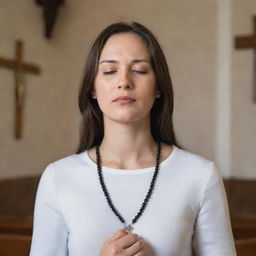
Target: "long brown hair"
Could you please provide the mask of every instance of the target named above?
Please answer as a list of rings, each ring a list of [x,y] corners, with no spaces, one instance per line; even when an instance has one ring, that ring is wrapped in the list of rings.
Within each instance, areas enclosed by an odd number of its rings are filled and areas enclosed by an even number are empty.
[[[104,46],[109,37],[115,34],[131,32],[140,36],[145,43],[149,51],[151,64],[156,78],[156,86],[161,93],[161,97],[156,99],[151,110],[151,132],[154,140],[163,142],[169,145],[173,145],[179,146],[175,136],[172,117],[173,113],[173,93],[172,84],[166,60],[162,50],[159,44],[154,36],[147,28],[140,24],[135,22],[131,24],[123,23],[122,22],[110,25],[103,30],[96,39],[90,51],[86,61],[83,77],[79,93],[79,108],[83,118],[80,129],[80,141],[77,153],[80,153],[96,145],[100,144],[104,136],[104,131],[103,116],[96,99],[91,98],[94,88],[94,83],[98,68],[99,59]]]

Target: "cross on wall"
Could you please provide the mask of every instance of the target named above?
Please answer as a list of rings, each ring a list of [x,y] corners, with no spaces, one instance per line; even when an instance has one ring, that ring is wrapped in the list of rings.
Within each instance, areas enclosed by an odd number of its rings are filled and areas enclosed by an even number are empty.
[[[253,49],[254,51],[254,79],[253,84],[254,82],[253,89],[253,102],[256,103],[256,16],[253,17],[254,27],[254,34],[245,36],[237,36],[235,39],[235,48],[238,49]]]
[[[34,74],[40,74],[40,67],[37,65],[30,63],[23,62],[23,45],[22,41],[17,40],[16,43],[15,59],[13,60],[5,58],[0,58],[0,66],[13,70],[15,73],[15,127],[14,131],[15,137],[16,139],[20,139],[22,136],[23,120],[24,96],[25,90],[24,77],[24,73],[26,72]]]

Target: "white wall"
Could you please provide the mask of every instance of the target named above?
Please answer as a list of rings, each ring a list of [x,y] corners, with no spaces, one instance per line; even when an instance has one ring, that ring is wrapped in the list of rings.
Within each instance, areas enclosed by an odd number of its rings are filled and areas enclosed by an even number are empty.
[[[47,41],[43,36],[42,10],[31,1],[7,0],[1,0],[0,17],[0,56],[10,58],[14,56],[14,41],[19,38],[23,40],[25,47],[25,60],[39,64],[43,70],[41,76],[26,75],[26,97],[24,123],[24,136],[22,140],[18,141],[13,138],[14,115],[14,81],[13,72],[0,68],[0,113],[1,117],[0,126],[0,178],[19,176],[36,175],[40,174],[48,163],[75,152],[78,142],[80,117],[77,105],[77,94],[82,75],[84,60],[92,41],[105,26],[116,21],[138,21],[149,27],[158,38],[165,52],[171,71],[175,94],[175,104],[174,123],[178,137],[184,146],[191,151],[213,160],[216,160],[216,134],[217,110],[216,101],[217,47],[217,2],[213,0],[204,1],[196,0],[187,1],[143,0],[111,0],[107,1],[93,0],[84,1],[80,0],[66,1],[65,5],[61,7],[52,39]]]

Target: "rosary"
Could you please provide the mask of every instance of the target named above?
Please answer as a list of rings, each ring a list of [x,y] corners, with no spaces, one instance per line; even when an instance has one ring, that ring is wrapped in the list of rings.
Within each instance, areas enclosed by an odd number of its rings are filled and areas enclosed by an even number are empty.
[[[99,146],[96,146],[96,158],[98,174],[100,183],[104,194],[109,205],[113,212],[123,224],[124,226],[123,230],[127,232],[128,233],[132,233],[133,228],[133,224],[135,224],[144,211],[152,194],[155,184],[159,169],[160,162],[161,144],[158,140],[157,144],[156,153],[156,162],[155,169],[150,185],[149,189],[140,209],[132,221],[132,223],[127,225],[124,219],[118,212],[114,206],[111,199],[104,182],[102,171],[101,161],[101,157],[100,153]]]

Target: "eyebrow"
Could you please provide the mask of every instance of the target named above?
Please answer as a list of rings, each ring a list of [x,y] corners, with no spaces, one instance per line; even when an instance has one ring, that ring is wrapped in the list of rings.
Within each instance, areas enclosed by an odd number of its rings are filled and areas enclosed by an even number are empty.
[[[99,65],[103,63],[119,63],[119,61],[115,60],[102,60],[99,64]],[[135,59],[131,62],[133,63],[137,63],[144,62],[149,63],[149,61],[145,59]]]

